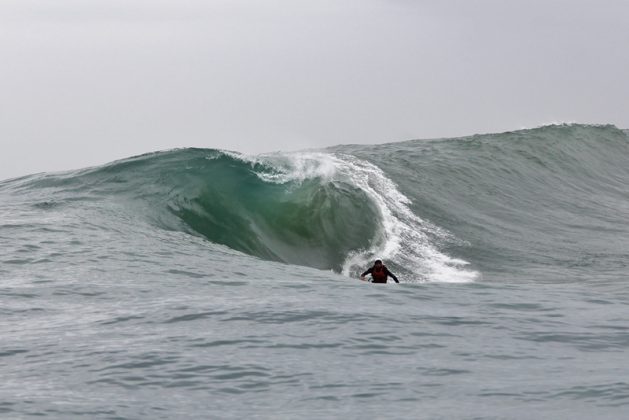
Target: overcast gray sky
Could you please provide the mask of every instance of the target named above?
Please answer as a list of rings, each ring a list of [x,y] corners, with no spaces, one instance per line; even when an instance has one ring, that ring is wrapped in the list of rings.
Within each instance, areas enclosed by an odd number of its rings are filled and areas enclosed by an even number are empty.
[[[0,179],[36,172],[84,167],[154,150],[192,146],[236,150],[248,153],[316,147],[344,143],[374,143],[502,131],[557,122],[610,123],[629,129],[629,0],[620,0],[162,0],[0,0]]]

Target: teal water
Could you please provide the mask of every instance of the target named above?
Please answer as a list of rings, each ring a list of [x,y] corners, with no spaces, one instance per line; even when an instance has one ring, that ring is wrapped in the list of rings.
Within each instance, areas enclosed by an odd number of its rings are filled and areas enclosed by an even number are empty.
[[[147,154],[95,168],[52,174],[37,174],[0,183],[0,418],[337,418],[551,418],[556,419],[623,418],[629,406],[629,328],[627,324],[629,261],[629,135],[611,126],[568,125],[462,138],[334,147],[326,150],[249,157],[215,150],[187,149]],[[377,256],[399,276],[401,284],[374,285],[354,279]]]

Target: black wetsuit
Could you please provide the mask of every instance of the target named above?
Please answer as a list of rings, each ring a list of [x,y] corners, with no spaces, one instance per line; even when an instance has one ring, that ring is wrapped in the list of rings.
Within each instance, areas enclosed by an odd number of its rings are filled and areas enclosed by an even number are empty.
[[[381,279],[376,279],[373,275],[374,266],[371,267],[363,273],[362,272],[361,277],[363,277],[368,274],[372,274],[373,281],[371,282],[376,283],[387,283],[387,278],[390,277],[397,283],[399,283],[399,282],[396,276],[388,270],[386,266],[383,265],[382,267],[384,274],[383,278]]]

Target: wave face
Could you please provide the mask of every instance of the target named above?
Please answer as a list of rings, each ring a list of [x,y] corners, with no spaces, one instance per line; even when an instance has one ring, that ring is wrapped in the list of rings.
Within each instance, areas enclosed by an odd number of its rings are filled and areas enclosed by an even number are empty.
[[[561,125],[507,133],[368,146],[362,145],[340,146],[317,152],[278,153],[251,157],[210,149],[186,149],[148,154],[81,171],[30,177],[1,183],[0,188],[18,188],[22,191],[38,191],[43,203],[56,201],[44,196],[62,191],[76,200],[103,199],[121,204],[130,217],[140,217],[156,228],[188,233],[258,258],[340,272],[355,277],[373,258],[383,258],[392,270],[410,281],[466,281],[511,278],[556,281],[618,276],[627,266],[629,203],[629,142],[627,133],[612,126]]]
[[[203,157],[189,178],[194,184],[181,185],[176,194],[171,197],[168,204],[169,209],[193,231],[212,241],[260,258],[324,269],[341,270],[346,256],[372,240],[378,234],[373,229],[374,221],[379,220],[378,209],[366,193],[357,186],[336,178],[328,178],[324,172],[327,156],[300,157],[308,174],[296,172],[293,176],[282,170],[283,164],[273,165],[269,162],[248,161],[236,156],[217,152],[215,156],[208,157],[204,151],[198,151]]]

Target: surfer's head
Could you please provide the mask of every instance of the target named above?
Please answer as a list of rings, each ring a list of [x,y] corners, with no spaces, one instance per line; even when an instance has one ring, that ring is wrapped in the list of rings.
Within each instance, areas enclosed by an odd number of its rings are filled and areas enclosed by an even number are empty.
[[[378,259],[379,260],[375,260],[374,265],[374,266],[378,266],[382,265],[382,261]]]

